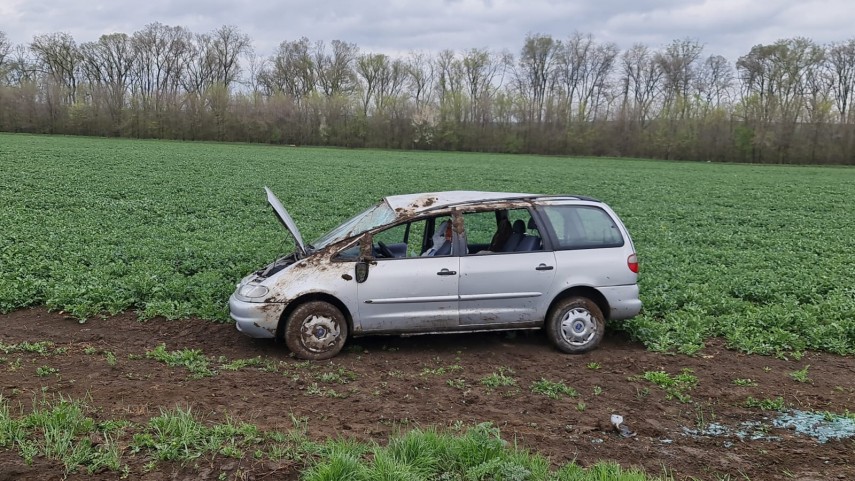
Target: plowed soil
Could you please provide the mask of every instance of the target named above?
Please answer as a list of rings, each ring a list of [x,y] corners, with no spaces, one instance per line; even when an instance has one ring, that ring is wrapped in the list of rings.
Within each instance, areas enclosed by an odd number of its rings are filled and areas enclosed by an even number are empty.
[[[771,400],[781,396],[788,407],[802,410],[841,413],[855,410],[855,359],[808,352],[799,360],[747,355],[728,350],[715,340],[695,357],[652,353],[616,332],[608,332],[599,350],[575,357],[557,352],[540,331],[466,335],[358,338],[350,340],[344,353],[329,361],[304,363],[292,358],[283,343],[245,338],[231,326],[193,319],[176,321],[156,319],[140,323],[132,313],[80,323],[61,314],[32,308],[0,316],[2,343],[50,341],[66,352],[57,354],[14,353],[0,367],[0,395],[26,411],[35,397],[57,395],[84,400],[104,419],[122,419],[144,424],[163,409],[188,406],[209,423],[230,418],[251,422],[266,430],[286,430],[292,427],[291,416],[307,418],[309,438],[348,437],[381,442],[401,429],[492,422],[501,429],[503,438],[547,455],[556,466],[574,460],[583,466],[608,459],[658,475],[666,470],[676,478],[727,479],[855,479],[855,445],[852,439],[820,441],[789,429],[772,427],[768,421],[778,413],[745,406],[748,398]],[[122,458],[131,468],[129,479],[216,479],[220,474],[247,479],[297,479],[299,465],[272,465],[252,459],[215,458],[201,468],[161,462],[153,472],[144,469],[147,458],[125,451]],[[212,358],[245,359],[258,357],[281,362],[283,373],[254,368],[218,372],[215,376],[195,380],[184,367],[171,367],[144,356],[163,342],[168,350],[199,349]],[[0,479],[62,479],[66,473],[60,464],[37,459],[31,466],[23,463],[16,450],[0,450]],[[666,371],[673,376],[688,368],[699,379],[688,403],[671,398],[658,386],[639,377],[648,371]],[[541,378],[573,387],[580,395],[553,399],[530,389]],[[748,420],[761,422],[762,440],[737,436],[736,429]],[[517,385],[491,388],[481,381],[501,368]],[[635,437],[621,437],[609,424],[611,414],[621,414]],[[322,373],[347,372],[348,384],[322,382]],[[807,382],[796,382],[790,374],[809,365]],[[735,430],[719,435],[704,435],[712,424]],[[92,350],[114,352],[117,360],[112,366]],[[36,375],[38,366],[51,366],[59,371],[46,377]],[[757,386],[736,386],[735,379],[751,379]],[[118,473],[101,473],[95,477],[117,479]],[[70,473],[69,479],[85,479],[86,474]],[[338,397],[323,396],[333,389]]]

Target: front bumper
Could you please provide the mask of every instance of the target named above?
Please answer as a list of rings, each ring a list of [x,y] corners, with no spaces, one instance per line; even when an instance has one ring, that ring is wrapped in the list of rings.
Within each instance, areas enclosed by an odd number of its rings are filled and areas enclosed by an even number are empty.
[[[236,321],[236,327],[238,331],[250,337],[257,338],[271,338],[275,337],[278,324],[285,307],[282,303],[247,302],[237,299],[233,293],[229,299],[229,305],[230,317]]]
[[[619,286],[601,287],[597,288],[605,297],[610,307],[609,320],[620,320],[629,319],[639,314],[643,305],[639,297],[639,289],[637,284]]]

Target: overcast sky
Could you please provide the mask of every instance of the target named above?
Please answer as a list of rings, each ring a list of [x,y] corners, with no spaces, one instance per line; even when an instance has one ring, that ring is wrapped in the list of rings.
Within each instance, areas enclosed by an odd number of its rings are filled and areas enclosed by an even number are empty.
[[[363,52],[402,54],[410,50],[437,51],[448,48],[458,50],[481,48],[518,54],[527,33],[549,34],[558,39],[566,38],[575,31],[593,34],[597,41],[614,41],[622,50],[639,41],[657,49],[675,39],[692,38],[704,45],[704,56],[719,53],[733,62],[756,44],[768,44],[778,39],[802,36],[824,43],[855,38],[855,0],[387,0],[251,0],[136,0],[0,0],[0,28],[13,44],[27,44],[36,35],[60,32],[70,33],[78,43],[95,40],[102,34],[120,32],[131,34],[150,22],[184,26],[196,33],[204,33],[226,24],[236,26],[251,37],[257,54],[269,56],[282,41],[306,37],[327,42],[336,39],[356,43]]]

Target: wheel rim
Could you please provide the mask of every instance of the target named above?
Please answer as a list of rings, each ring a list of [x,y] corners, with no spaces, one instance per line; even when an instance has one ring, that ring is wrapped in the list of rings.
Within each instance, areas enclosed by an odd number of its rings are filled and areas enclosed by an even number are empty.
[[[567,343],[574,346],[583,346],[589,343],[597,334],[597,323],[595,318],[589,310],[580,307],[576,307],[566,312],[561,321],[560,326],[560,333],[563,340]]]
[[[307,349],[313,352],[323,352],[327,351],[333,347],[337,341],[340,335],[340,331],[338,325],[332,318],[324,316],[312,315],[304,320],[301,326],[301,342]]]

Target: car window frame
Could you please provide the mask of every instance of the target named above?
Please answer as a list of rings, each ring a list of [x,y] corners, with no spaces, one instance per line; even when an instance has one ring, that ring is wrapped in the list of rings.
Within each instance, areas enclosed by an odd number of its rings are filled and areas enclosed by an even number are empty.
[[[460,209],[462,232],[460,236],[462,245],[462,256],[473,257],[486,257],[496,255],[501,255],[522,254],[553,251],[553,242],[548,233],[542,228],[545,224],[542,213],[540,213],[536,204],[528,203],[524,204],[496,205],[488,205],[470,206]],[[541,249],[532,251],[492,252],[481,254],[476,253],[470,254],[468,251],[468,243],[466,239],[466,234],[465,215],[473,213],[492,212],[496,214],[496,218],[498,223],[498,211],[527,210],[530,217],[534,219],[536,226],[541,238]]]
[[[453,229],[452,236],[452,254],[441,256],[430,256],[439,258],[457,257],[461,247],[458,243],[460,236],[457,226],[462,220],[455,221],[456,216],[459,216],[457,209],[445,209],[426,212],[420,215],[401,219],[375,228],[348,239],[343,239],[337,242],[342,243],[341,247],[335,248],[330,257],[330,262],[358,262],[366,257],[361,254],[363,250],[361,243],[367,239],[373,243],[373,238],[375,234],[407,223],[411,223],[433,218],[446,217],[451,217]],[[340,258],[341,253],[357,245],[360,245],[359,254],[356,258]],[[430,230],[426,229],[422,241],[422,252],[426,250],[427,239],[432,238],[435,222]],[[423,256],[389,258],[385,257],[377,257],[372,255],[369,261],[413,259],[420,258]],[[465,243],[461,248],[465,248]]]
[[[440,258],[459,257],[460,248],[459,243],[460,236],[457,229],[453,227],[459,223],[455,221],[455,211],[435,211],[418,216],[399,220],[399,221],[382,226],[362,234],[357,238],[355,243],[348,243],[345,247],[341,249],[333,256],[334,260],[342,252],[350,248],[367,240],[371,240],[373,249],[373,239],[375,235],[386,230],[392,229],[408,223],[433,220],[426,224],[421,243],[421,252],[425,252],[430,247],[428,244],[434,233],[436,228],[436,219],[448,217],[452,220],[452,249],[450,254],[438,256],[429,256],[432,258]],[[418,259],[424,257],[420,255],[419,256],[391,257],[384,257],[372,256],[371,260],[375,262]],[[338,259],[338,261],[345,262],[352,261],[351,259]]]

